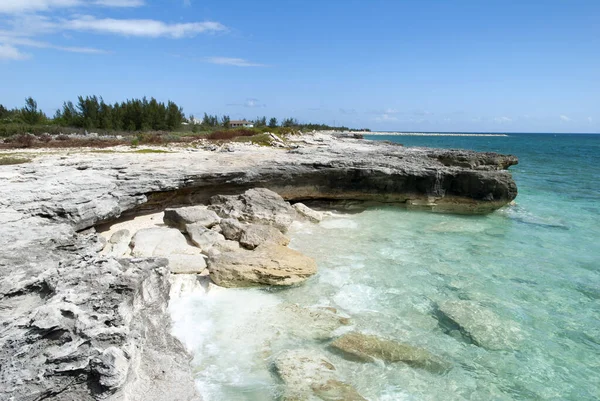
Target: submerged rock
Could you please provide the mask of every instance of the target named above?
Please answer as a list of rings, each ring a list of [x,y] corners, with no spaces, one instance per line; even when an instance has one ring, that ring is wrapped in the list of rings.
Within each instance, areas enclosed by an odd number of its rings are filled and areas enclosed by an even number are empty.
[[[242,249],[209,256],[208,267],[211,279],[219,286],[228,287],[245,287],[265,285],[282,286],[287,286],[300,283],[316,273],[317,269],[315,261],[299,252],[280,245],[269,243],[260,246],[252,251]]]
[[[522,339],[522,332],[519,326],[515,322],[508,320],[503,320],[492,311],[472,301],[447,301],[438,305],[438,320],[441,326],[447,330],[451,335],[453,331],[458,331],[466,340],[484,348],[492,350],[514,349]]]
[[[286,401],[308,401],[315,400],[338,401],[367,401],[352,386],[342,381],[335,367],[324,355],[312,350],[289,350],[278,355],[274,362],[274,366],[277,373],[286,386],[282,399]]]
[[[342,354],[345,358],[361,362],[373,362],[377,359],[389,362],[402,362],[414,367],[421,368],[436,373],[441,373],[446,371],[450,368],[448,364],[426,350],[418,347],[385,339],[372,335],[368,335],[357,332],[352,332],[339,337],[329,345],[335,350]]]
[[[285,322],[285,327],[281,327],[281,331],[287,331],[294,336],[305,339],[324,340],[331,339],[335,330],[351,324],[350,318],[338,314],[337,310],[333,308],[316,306],[304,307],[294,304],[283,304],[278,306],[278,312],[283,318],[272,320]]]
[[[205,227],[210,228],[221,222],[219,217],[213,210],[208,210],[206,206],[189,206],[191,207],[171,208],[165,210],[163,220],[166,225],[177,228],[182,231],[185,231],[188,224],[198,224]]]
[[[272,226],[256,224],[250,224],[244,227],[239,241],[241,245],[248,249],[254,249],[260,245],[266,243],[271,243],[284,246],[288,246],[290,239],[283,235],[280,230]]]
[[[295,210],[281,196],[270,190],[263,188],[256,188],[247,191],[240,195],[225,196],[221,195],[213,196],[210,200],[210,204],[209,209],[213,210],[220,216],[224,218],[235,218],[243,222],[265,224],[274,226],[285,233],[295,218]]]
[[[322,221],[323,217],[323,214],[310,208],[302,203],[295,203],[293,206],[299,216],[314,223],[318,223]]]

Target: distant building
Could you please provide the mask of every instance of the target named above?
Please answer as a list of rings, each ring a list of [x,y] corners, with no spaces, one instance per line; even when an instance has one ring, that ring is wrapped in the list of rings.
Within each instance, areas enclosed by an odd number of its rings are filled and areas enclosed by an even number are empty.
[[[254,126],[254,124],[245,120],[233,120],[228,124],[233,128],[237,128],[241,127],[248,128],[253,128]]]

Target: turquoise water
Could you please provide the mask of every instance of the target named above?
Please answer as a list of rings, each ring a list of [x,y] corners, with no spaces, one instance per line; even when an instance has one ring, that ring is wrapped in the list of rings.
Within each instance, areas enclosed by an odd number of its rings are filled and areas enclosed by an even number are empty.
[[[413,146],[431,146],[517,154],[521,163],[511,168],[520,192],[515,203],[487,216],[464,216],[413,211],[390,207],[372,208],[357,214],[334,213],[319,224],[295,224],[290,233],[293,247],[317,259],[320,272],[303,286],[282,291],[254,290],[224,290],[192,294],[173,303],[175,332],[194,353],[198,387],[206,400],[276,400],[282,387],[270,371],[270,361],[280,350],[292,348],[315,348],[329,357],[345,380],[354,385],[365,398],[374,400],[600,400],[600,174],[600,136],[550,135],[512,135],[505,137],[376,137]],[[327,342],[295,338],[286,334],[286,327],[295,323],[271,312],[273,308],[286,303],[333,306],[352,319],[352,329],[423,347],[452,364],[452,370],[440,375],[398,364],[349,362],[328,351]],[[517,328],[517,335],[500,351],[473,344],[437,322],[437,306],[447,301],[469,301],[495,314],[494,321],[480,321],[481,326],[499,324]]]

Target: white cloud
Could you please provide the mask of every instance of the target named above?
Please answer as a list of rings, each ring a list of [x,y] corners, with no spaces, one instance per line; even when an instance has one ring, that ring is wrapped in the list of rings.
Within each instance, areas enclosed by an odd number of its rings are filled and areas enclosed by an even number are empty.
[[[51,8],[59,8],[72,7],[81,4],[80,0],[0,0],[0,13],[6,13],[10,14],[17,13],[41,11],[45,11]]]
[[[144,5],[145,4],[144,0],[95,0],[94,3],[95,4],[103,6],[112,7],[120,7],[124,8],[129,7],[139,7]]]
[[[502,117],[495,117],[494,120],[495,122],[500,123],[505,123],[512,122],[512,119],[508,117],[504,116],[500,116]]]
[[[106,54],[109,52],[99,49],[84,47],[60,46],[54,45],[46,42],[38,41],[33,40],[28,38],[0,36],[0,45],[2,44],[10,46],[19,46],[39,48],[45,48],[58,50],[63,51],[76,53],[97,54]]]
[[[206,21],[208,22],[184,23],[170,24],[155,20],[143,19],[114,19],[110,18],[98,19],[92,16],[83,16],[79,18],[65,21],[61,24],[62,28],[66,30],[83,31],[114,34],[126,36],[149,37],[164,37],[179,38],[195,36],[197,34],[224,31],[228,28],[217,22]]]
[[[6,44],[0,44],[0,60],[22,60],[30,58],[30,56],[26,54],[21,52],[13,46]]]
[[[62,8],[69,8],[94,5],[98,6],[113,7],[138,7],[145,4],[144,0],[60,0],[0,0],[0,13],[13,14],[40,12],[47,11],[51,9]]]
[[[559,118],[563,121],[567,122],[571,121],[571,118],[567,117],[569,116],[564,115],[560,115]]]
[[[257,108],[266,107],[266,105],[259,102],[259,100],[254,98],[249,98],[244,102],[244,106],[248,108]]]
[[[221,65],[225,65],[241,67],[265,67],[268,65],[257,63],[251,62],[247,60],[241,58],[219,57],[209,57],[204,60],[209,63]]]

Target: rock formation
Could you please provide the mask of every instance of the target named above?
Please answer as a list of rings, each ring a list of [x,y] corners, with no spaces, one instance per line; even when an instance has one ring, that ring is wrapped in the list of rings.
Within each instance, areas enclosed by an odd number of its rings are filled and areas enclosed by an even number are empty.
[[[316,273],[317,267],[314,260],[292,249],[272,243],[266,243],[251,251],[242,249],[211,256],[208,261],[208,267],[211,279],[219,286],[228,287],[244,287],[265,285],[278,286],[287,286],[300,283]]]
[[[358,332],[351,332],[340,337],[333,341],[330,346],[348,359],[363,362],[373,362],[377,359],[389,362],[402,362],[414,367],[425,369],[435,373],[444,372],[449,369],[449,365],[426,350],[415,346],[381,338],[376,336],[363,334]]]
[[[267,223],[285,232],[298,210],[289,206],[273,209],[269,202],[255,202],[255,192],[240,193],[254,187],[270,188],[288,201],[323,200],[349,200],[391,202],[434,209],[467,212],[490,212],[513,200],[518,192],[507,167],[517,163],[516,157],[441,150],[403,147],[377,142],[337,138],[328,135],[292,137],[293,149],[258,147],[231,143],[229,153],[189,148],[166,154],[88,153],[44,153],[29,164],[0,166],[0,400],[194,400],[196,396],[185,349],[170,334],[170,321],[166,311],[169,289],[167,263],[196,256],[187,252],[179,236],[182,230],[204,246],[203,231],[194,223],[230,239],[240,240],[244,224],[225,218],[218,224],[183,213],[166,221],[178,227],[165,235],[177,244],[178,254],[161,242],[138,247],[140,236],[133,241],[133,253],[143,255],[144,259],[116,260],[129,252],[129,233],[120,233],[106,248],[93,231],[81,231],[124,216],[175,206],[196,205],[211,200],[210,210],[240,219],[244,223]],[[314,263],[284,247],[270,243],[259,245],[254,251],[238,250],[217,255],[219,248],[235,248],[231,242],[218,242],[209,250],[215,253],[211,276],[216,282],[233,283],[248,276],[255,284],[286,285],[314,274]],[[241,260],[255,253],[263,254],[263,261],[251,256],[242,265]],[[252,270],[259,265],[265,268],[266,275]],[[154,238],[157,232],[143,234]]]
[[[441,325],[449,334],[461,337],[465,340],[479,346],[492,350],[503,350],[516,348],[522,339],[522,332],[519,326],[513,321],[502,319],[490,310],[472,301],[461,301],[448,301],[441,303],[438,307],[438,319]]]

